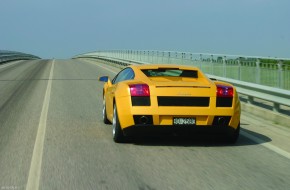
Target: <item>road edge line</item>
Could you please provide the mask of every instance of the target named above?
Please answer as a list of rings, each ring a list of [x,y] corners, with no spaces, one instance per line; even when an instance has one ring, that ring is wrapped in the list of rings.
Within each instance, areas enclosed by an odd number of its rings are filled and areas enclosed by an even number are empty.
[[[49,106],[51,90],[55,60],[54,61],[53,59],[51,68],[48,82],[44,100],[40,118],[39,123],[38,129],[34,146],[29,173],[28,179],[26,187],[26,190],[38,190],[40,181],[41,171],[42,160],[43,152],[44,141],[46,129],[46,125]]]
[[[270,150],[275,152],[280,155],[289,159],[290,159],[290,153],[275,146],[269,143],[264,141],[261,139],[250,134],[246,132],[241,130],[241,135],[242,135],[251,140],[259,144],[260,144]]]

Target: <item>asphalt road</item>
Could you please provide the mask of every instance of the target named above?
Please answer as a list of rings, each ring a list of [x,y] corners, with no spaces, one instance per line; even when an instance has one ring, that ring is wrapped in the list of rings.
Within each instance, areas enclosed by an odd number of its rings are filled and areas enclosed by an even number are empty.
[[[81,60],[35,60],[14,62],[0,66],[0,190],[7,189],[43,189],[47,190],[56,189],[124,189],[128,190],[191,189],[238,189],[268,189],[283,190],[290,189],[290,129],[284,126],[278,126],[271,122],[252,117],[248,113],[243,113],[241,123],[242,130],[241,135],[236,145],[229,145],[207,139],[190,140],[173,137],[156,139],[141,139],[134,142],[123,144],[113,143],[110,125],[103,124],[101,119],[102,103],[102,83],[97,81],[98,76],[107,75],[113,77],[118,69],[99,63]]]

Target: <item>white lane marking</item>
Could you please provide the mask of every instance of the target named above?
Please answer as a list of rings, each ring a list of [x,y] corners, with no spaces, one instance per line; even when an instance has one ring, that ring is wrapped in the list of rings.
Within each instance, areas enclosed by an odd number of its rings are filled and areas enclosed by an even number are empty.
[[[48,83],[44,100],[40,118],[37,134],[33,152],[31,163],[30,167],[28,180],[27,183],[26,190],[37,190],[39,189],[39,185],[41,173],[41,169],[43,152],[44,141],[45,135],[47,118],[49,106],[51,90],[53,75],[54,66],[55,60],[53,60],[50,72]]]
[[[257,143],[262,145],[263,146],[277,153],[282,156],[286,157],[286,158],[290,159],[290,153],[277,147],[273,145],[268,142],[263,141],[263,140],[252,135],[246,132],[241,130],[242,131],[240,131],[242,135],[251,140]]]
[[[93,64],[102,68],[115,74],[119,73],[118,72],[110,70],[110,69],[100,65],[101,64],[92,63],[88,61],[86,62]]]
[[[6,68],[6,67],[14,65],[22,61],[15,61],[17,62],[11,63],[12,64],[6,63],[6,64],[1,66],[0,69]]]
[[[95,64],[98,66],[102,68],[115,74],[119,73],[118,72],[110,70],[110,69],[105,67],[98,64]]]

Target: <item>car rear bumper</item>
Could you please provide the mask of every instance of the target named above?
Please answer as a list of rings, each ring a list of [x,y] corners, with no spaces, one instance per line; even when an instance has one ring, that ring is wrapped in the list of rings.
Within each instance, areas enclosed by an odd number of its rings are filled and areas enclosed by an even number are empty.
[[[173,125],[173,118],[176,117],[195,118],[196,126],[200,126],[204,127],[209,126],[215,126],[215,117],[225,117],[230,118],[228,122],[223,125],[229,126],[234,129],[238,127],[240,120],[240,103],[235,99],[234,103],[232,107],[223,107],[219,108],[214,105],[207,107],[198,107],[182,106],[184,107],[175,106],[169,107],[157,106],[157,103],[152,100],[152,106],[132,106],[130,98],[126,97],[116,99],[116,103],[118,108],[118,115],[122,130],[123,129],[131,127],[129,126],[139,125],[139,124],[134,117],[141,116],[148,116],[152,117],[152,123],[146,123],[156,126],[161,126],[161,127]]]
[[[182,125],[184,126],[175,126],[171,125],[167,126],[143,125],[134,125],[123,129],[124,136],[147,136],[178,135],[184,136],[201,135],[226,135],[234,133],[236,129],[233,128],[228,126],[200,126],[196,125],[190,126]]]

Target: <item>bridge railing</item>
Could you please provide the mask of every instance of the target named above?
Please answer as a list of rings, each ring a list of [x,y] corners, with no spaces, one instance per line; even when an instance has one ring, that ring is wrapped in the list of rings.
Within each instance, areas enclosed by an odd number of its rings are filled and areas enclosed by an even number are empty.
[[[25,60],[40,59],[39,57],[29,54],[19,52],[11,51],[6,51],[0,50],[0,64],[2,64],[6,62],[20,60]]]
[[[136,61],[150,63],[160,63],[179,64],[196,66],[202,69],[205,73],[217,76],[263,85],[288,90],[290,90],[290,58],[284,58],[260,57],[234,55],[213,54],[199,53],[178,52],[166,51],[153,51],[117,50],[113,50],[111,51],[100,51],[84,54],[85,55],[110,57],[119,59]]]
[[[199,60],[193,57],[194,54],[182,53],[174,53],[172,58],[172,52],[147,52],[147,55],[139,51],[135,52],[128,52],[126,53],[118,51],[111,52],[96,52],[75,56],[75,58],[91,58],[103,61],[109,64],[109,62],[122,67],[132,64],[164,63],[173,63],[198,66],[211,78],[215,78],[218,80],[229,82],[235,85],[239,93],[247,97],[247,103],[251,104],[255,104],[254,97],[272,104],[272,110],[276,112],[283,113],[289,116],[290,111],[285,111],[285,109],[281,109],[281,106],[287,107],[286,110],[290,110],[290,90],[278,88],[257,84],[250,81],[261,81],[261,79],[256,77],[256,72],[260,72],[259,77],[261,77],[263,72],[264,77],[270,77],[274,80],[277,76],[281,76],[281,72],[279,64],[282,64],[280,59],[277,59],[277,64],[254,62],[263,58],[248,58],[237,56],[239,58],[235,60],[227,60],[226,58],[231,56],[210,55],[211,60],[204,60],[205,54],[198,54]],[[287,65],[283,64],[283,71],[282,76],[285,76],[286,71]],[[286,82],[284,77],[283,79],[283,84],[290,82],[289,80]],[[215,59],[214,56],[222,57]],[[246,81],[239,80],[244,78]],[[274,81],[270,84],[276,84]],[[167,53],[168,56],[162,55]],[[267,81],[264,78],[262,81]],[[251,76],[253,73],[254,77]]]

